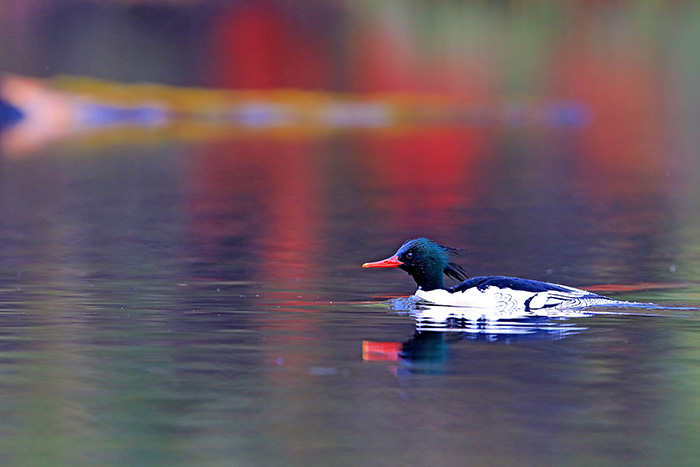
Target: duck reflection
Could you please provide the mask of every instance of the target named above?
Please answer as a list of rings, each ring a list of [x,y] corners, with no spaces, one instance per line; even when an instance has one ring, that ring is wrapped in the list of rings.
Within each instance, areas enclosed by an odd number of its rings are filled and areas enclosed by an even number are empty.
[[[440,306],[418,302],[407,312],[416,321],[416,333],[432,332],[437,333],[457,333],[462,338],[492,342],[499,342],[511,343],[517,341],[550,340],[558,340],[588,328],[578,327],[567,320],[567,318],[589,316],[581,311],[561,310],[554,310],[544,314],[535,314],[523,312],[511,312],[495,308],[458,307]],[[395,304],[389,304],[395,309]]]
[[[363,341],[363,359],[369,361],[396,361],[401,363],[401,368],[396,370],[423,373],[444,373],[449,354],[449,345],[455,342],[467,340],[493,343],[508,344],[562,339],[589,329],[570,321],[571,318],[591,316],[583,311],[554,310],[544,314],[535,314],[523,312],[507,312],[501,309],[466,307],[439,306],[420,301],[413,297],[392,299],[387,302],[389,308],[412,317],[416,325],[416,330],[412,337],[403,343]]]

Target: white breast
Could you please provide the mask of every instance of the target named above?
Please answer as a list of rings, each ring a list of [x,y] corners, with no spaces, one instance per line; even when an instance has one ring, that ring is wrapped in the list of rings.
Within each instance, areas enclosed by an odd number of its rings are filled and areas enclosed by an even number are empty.
[[[567,288],[567,291],[544,291],[536,292],[490,286],[480,290],[475,287],[459,292],[451,293],[447,290],[439,289],[428,291],[418,289],[414,295],[421,299],[439,305],[478,308],[483,308],[504,313],[528,312],[529,314],[546,315],[555,307],[578,308],[597,305],[608,305],[627,302],[616,302],[607,298],[593,296],[585,291],[573,288]]]
[[[529,311],[533,312],[538,309],[542,309],[549,297],[547,292],[534,292],[495,287],[491,286],[484,289],[470,288],[463,292],[450,293],[446,290],[438,289],[429,291],[417,290],[415,295],[423,300],[442,305],[478,308],[483,308],[508,313]]]

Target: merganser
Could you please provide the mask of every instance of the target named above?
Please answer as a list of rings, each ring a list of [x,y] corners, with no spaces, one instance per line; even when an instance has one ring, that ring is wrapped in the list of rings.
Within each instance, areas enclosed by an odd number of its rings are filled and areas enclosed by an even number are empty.
[[[415,296],[422,300],[439,305],[485,308],[512,311],[521,311],[532,313],[554,308],[578,308],[595,305],[617,304],[621,302],[580,289],[562,285],[520,278],[501,276],[486,276],[469,278],[463,268],[450,260],[453,255],[458,254],[458,249],[440,245],[425,238],[417,238],[405,242],[392,257],[379,261],[364,263],[362,268],[382,268],[397,267],[407,272],[415,281],[418,287]],[[443,274],[463,282],[453,287],[445,287]]]

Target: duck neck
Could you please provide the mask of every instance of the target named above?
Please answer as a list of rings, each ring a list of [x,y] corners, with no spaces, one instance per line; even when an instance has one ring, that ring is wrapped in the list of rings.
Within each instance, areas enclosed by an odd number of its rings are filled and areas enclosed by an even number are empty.
[[[441,272],[438,274],[425,274],[417,275],[417,274],[413,276],[416,283],[421,290],[428,291],[438,289],[445,289],[443,273]]]

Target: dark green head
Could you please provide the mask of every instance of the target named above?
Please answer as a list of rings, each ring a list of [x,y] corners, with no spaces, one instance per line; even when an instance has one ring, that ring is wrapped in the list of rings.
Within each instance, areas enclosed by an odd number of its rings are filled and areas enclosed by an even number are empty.
[[[458,253],[457,249],[440,245],[423,237],[406,241],[398,250],[394,256],[381,261],[363,264],[363,267],[399,267],[412,276],[419,288],[426,290],[445,289],[443,274],[460,281],[465,280],[467,276],[463,268],[449,260],[453,255]]]

